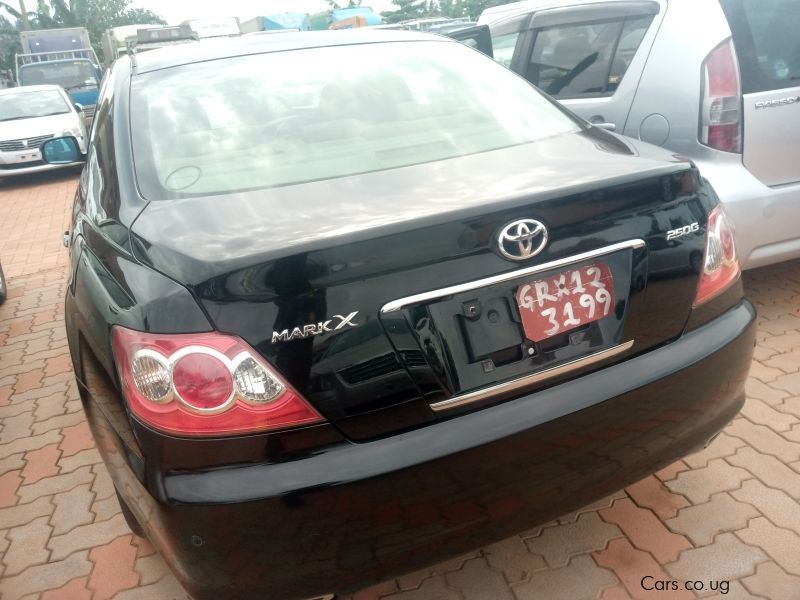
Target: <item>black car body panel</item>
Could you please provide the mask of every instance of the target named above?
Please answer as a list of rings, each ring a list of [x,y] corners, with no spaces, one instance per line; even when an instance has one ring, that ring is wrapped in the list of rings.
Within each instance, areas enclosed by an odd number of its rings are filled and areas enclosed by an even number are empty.
[[[295,598],[353,590],[451,556],[543,522],[629,484],[708,442],[739,409],[753,345],[755,315],[738,280],[712,301],[693,308],[705,251],[707,219],[718,199],[691,163],[655,148],[581,125],[579,132],[494,151],[377,172],[210,197],[146,201],[135,179],[129,112],[132,61],[121,58],[105,78],[91,136],[93,147],[76,196],[71,239],[71,277],[66,299],[65,324],[82,400],[98,445],[121,497],[184,584],[196,597]],[[319,423],[291,429],[223,437],[181,437],[156,430],[133,416],[122,388],[110,338],[114,327],[163,335],[219,331],[242,339],[325,417]],[[615,278],[615,310],[590,326],[534,345],[523,339],[513,304],[515,290],[533,276],[518,273],[542,265],[557,265],[535,276],[555,275],[566,265],[590,266],[596,260],[606,263]],[[305,44],[347,43],[349,34],[259,36],[169,53],[143,53],[135,69],[146,72],[226,54],[279,51]],[[520,263],[498,254],[497,233],[513,220],[533,218],[548,226],[550,241],[538,256]],[[290,340],[274,334],[352,315],[352,326]],[[544,371],[553,376],[467,404],[446,403]],[[443,293],[388,310],[396,301],[438,291]],[[487,308],[467,323],[463,310],[472,303]],[[692,224],[691,232],[668,242],[665,232]],[[491,282],[465,291],[446,291],[478,280]],[[482,319],[494,310],[504,316],[492,326]],[[360,43],[375,43],[376,36],[353,33]],[[567,372],[548,371],[573,362],[579,366]],[[400,31],[398,39],[431,39]]]
[[[538,259],[542,262],[633,239],[644,239],[648,252],[622,253],[619,282],[629,280],[622,293],[631,305],[619,317],[626,327],[615,335],[615,343],[635,339],[634,353],[679,336],[689,315],[705,241],[703,232],[665,244],[664,231],[673,223],[703,222],[714,198],[688,164],[677,159],[665,162],[663,153],[643,157],[635,148],[602,130],[593,130],[508,149],[390,171],[228,195],[151,202],[132,226],[132,245],[135,258],[185,285],[200,302],[215,329],[239,335],[264,356],[329,419],[354,439],[364,439],[434,420],[428,404],[463,391],[519,376],[531,370],[531,361],[522,356],[487,376],[466,371],[478,369],[480,360],[458,360],[461,373],[438,376],[423,354],[423,345],[409,323],[420,319],[410,314],[398,320],[380,316],[380,307],[399,298],[521,268],[493,252],[494,234],[504,223],[533,215],[547,225],[552,237]],[[354,312],[359,327],[294,341],[273,340],[273,334]],[[566,356],[543,357],[539,365],[577,355],[597,345],[590,343]],[[585,157],[574,169],[560,171],[559,166],[575,155]],[[452,330],[447,345],[459,349],[466,343]],[[472,299],[468,294],[444,309],[457,314],[460,302]],[[287,207],[303,204],[302,223]],[[660,272],[659,263],[672,265],[672,271]]]
[[[703,446],[738,412],[743,401],[743,387],[753,348],[755,312],[745,301],[714,321],[664,348],[582,378],[475,413],[366,444],[329,439],[315,450],[298,451],[288,462],[245,465],[236,468],[188,470],[158,477],[159,484],[143,486],[122,459],[125,445],[90,401],[86,405],[93,431],[114,480],[147,528],[148,534],[190,592],[198,599],[235,596],[239,598],[304,598],[333,589],[346,592],[475,548],[547,521],[611,493]]]

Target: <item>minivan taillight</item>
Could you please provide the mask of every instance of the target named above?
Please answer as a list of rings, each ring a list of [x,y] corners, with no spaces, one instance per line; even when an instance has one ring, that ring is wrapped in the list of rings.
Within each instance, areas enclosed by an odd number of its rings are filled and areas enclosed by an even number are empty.
[[[708,219],[705,255],[694,304],[695,307],[705,303],[722,293],[736,281],[741,272],[735,248],[733,231],[721,205],[717,205],[710,214]]]
[[[741,152],[741,85],[737,59],[732,39],[728,39],[713,50],[703,63],[703,79],[699,137],[702,144],[719,150],[736,153]]]
[[[219,436],[289,428],[324,421],[320,414],[251,348],[239,338],[215,332],[192,334],[151,334],[116,326],[112,330],[113,350],[125,397],[134,416],[144,423],[163,432],[187,436]]]

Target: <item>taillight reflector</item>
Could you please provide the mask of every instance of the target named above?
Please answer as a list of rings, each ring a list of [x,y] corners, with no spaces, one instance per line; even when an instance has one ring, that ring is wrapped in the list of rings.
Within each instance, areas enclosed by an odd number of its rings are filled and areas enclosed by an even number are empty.
[[[741,271],[735,248],[734,233],[721,205],[718,205],[710,214],[708,219],[705,256],[695,299],[694,306],[698,306],[709,301],[729,288],[737,279],[740,275]]]
[[[218,436],[289,428],[323,421],[322,417],[305,399],[266,364],[252,348],[238,338],[214,332],[195,334],[150,334],[116,326],[112,332],[113,349],[125,396],[131,411],[142,422],[164,432],[189,436]]]
[[[736,153],[741,152],[741,85],[737,59],[732,40],[728,39],[712,51],[703,63],[703,89],[701,107],[699,139],[703,144],[716,149]]]

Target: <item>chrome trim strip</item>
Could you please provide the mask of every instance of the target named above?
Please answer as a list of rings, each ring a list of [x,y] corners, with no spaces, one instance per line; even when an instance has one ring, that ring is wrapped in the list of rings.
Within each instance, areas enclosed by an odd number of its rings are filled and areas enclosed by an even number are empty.
[[[520,378],[441,401],[430,405],[434,411],[442,411],[492,397],[507,392],[511,392],[523,389],[550,378],[565,374],[616,356],[630,349],[635,342],[631,340],[602,351]]]
[[[387,314],[399,311],[408,306],[427,302],[440,298],[453,295],[539,273],[560,268],[579,262],[596,258],[622,250],[640,248],[645,246],[645,241],[641,239],[635,239],[617,243],[591,251],[559,259],[545,263],[474,281],[414,295],[389,302],[381,308],[381,314]]]

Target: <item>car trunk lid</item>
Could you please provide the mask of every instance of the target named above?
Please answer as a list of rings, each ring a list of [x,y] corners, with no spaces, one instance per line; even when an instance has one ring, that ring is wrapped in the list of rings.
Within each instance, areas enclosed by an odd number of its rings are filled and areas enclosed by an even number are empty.
[[[484,403],[560,380],[678,337],[691,310],[704,248],[703,188],[695,169],[661,151],[642,146],[638,151],[612,134],[593,129],[516,147],[405,168],[253,192],[150,203],[131,229],[137,257],[189,287],[219,330],[241,336],[273,365],[330,420],[353,439],[364,439],[448,417],[454,399],[516,381],[515,386],[480,398]],[[558,277],[593,279],[592,267],[613,295],[604,318],[565,329],[563,303],[557,306],[561,330],[546,339],[536,339],[553,326],[535,310],[524,319],[522,287],[548,284],[548,295],[557,296]],[[497,235],[512,222],[534,220],[545,225],[550,235],[540,254],[526,261],[511,260],[497,251]],[[519,380],[586,359],[568,372],[562,370],[522,385]],[[686,226],[686,233],[667,241],[667,231]],[[587,311],[576,298],[572,309]],[[478,316],[467,311],[479,304]]]

